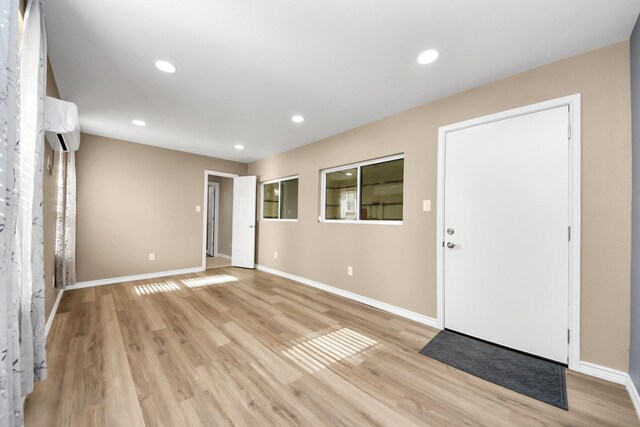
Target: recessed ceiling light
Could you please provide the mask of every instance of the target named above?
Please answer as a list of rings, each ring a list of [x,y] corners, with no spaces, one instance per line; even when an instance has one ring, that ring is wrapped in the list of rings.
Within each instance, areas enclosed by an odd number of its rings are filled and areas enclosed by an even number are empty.
[[[296,123],[301,123],[305,120],[304,119],[302,116],[298,115],[295,115],[293,116],[292,116],[291,120]]]
[[[142,121],[144,120],[135,119],[131,121],[133,122],[132,123],[137,126],[142,126],[140,127],[146,126],[146,122]]]
[[[418,63],[424,65],[432,63],[437,60],[439,56],[439,52],[434,49],[430,49],[423,52],[419,55],[417,59]]]
[[[167,73],[173,73],[176,71],[176,67],[172,64],[168,62],[163,60],[160,60],[155,63],[156,67],[160,70]]]
[[[244,149],[244,146],[240,144],[236,144],[235,146],[234,144],[234,148],[238,150],[240,150]]]

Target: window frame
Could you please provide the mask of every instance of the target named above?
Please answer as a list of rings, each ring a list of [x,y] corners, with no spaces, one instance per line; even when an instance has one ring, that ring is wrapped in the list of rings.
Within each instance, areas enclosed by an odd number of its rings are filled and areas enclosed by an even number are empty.
[[[292,175],[290,176],[273,179],[260,182],[260,199],[259,220],[269,222],[298,222],[299,212],[298,213],[298,218],[294,219],[270,218],[264,218],[264,189],[265,185],[270,184],[278,183],[278,189],[279,193],[278,202],[278,216],[280,217],[281,213],[280,209],[281,197],[281,183],[284,181],[288,181],[298,179],[298,194],[299,192],[299,175]],[[298,206],[299,204],[299,197],[298,199]]]
[[[361,195],[361,167],[397,160],[405,159],[404,153],[399,154],[353,163],[321,170],[320,205],[320,215],[318,219],[320,223],[341,224],[367,224],[390,225],[403,225],[404,219],[404,173],[403,176],[403,220],[361,220],[361,207],[360,203]],[[356,220],[348,220],[326,219],[326,174],[336,172],[357,168],[356,207]]]

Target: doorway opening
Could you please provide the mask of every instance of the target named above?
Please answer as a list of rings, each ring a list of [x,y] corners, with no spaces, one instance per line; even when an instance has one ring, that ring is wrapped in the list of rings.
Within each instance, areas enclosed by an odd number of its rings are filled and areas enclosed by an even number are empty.
[[[205,171],[203,214],[203,258],[202,267],[206,270],[214,268],[231,266],[233,210],[233,190],[234,184],[233,179],[236,175],[212,171]]]

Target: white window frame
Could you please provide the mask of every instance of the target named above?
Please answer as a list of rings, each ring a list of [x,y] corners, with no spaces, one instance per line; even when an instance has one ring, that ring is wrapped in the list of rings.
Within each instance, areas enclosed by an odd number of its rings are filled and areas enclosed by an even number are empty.
[[[360,218],[361,214],[360,202],[361,190],[360,179],[361,181],[361,168],[365,166],[397,160],[405,159],[404,153],[353,163],[346,165],[321,170],[321,198],[319,222],[323,223],[340,224],[367,224],[390,225],[403,225],[404,217],[404,181],[403,184],[403,220],[363,220]],[[353,168],[357,169],[356,206],[356,220],[344,220],[326,219],[326,174],[336,172]]]
[[[260,221],[273,222],[298,222],[298,218],[294,219],[270,218],[264,218],[264,185],[269,184],[278,183],[279,196],[278,201],[278,214],[280,217],[281,187],[281,182],[297,179],[299,183],[299,175],[293,175],[286,177],[268,180],[260,183]],[[298,194],[299,192],[299,186],[298,188]],[[298,199],[298,205],[299,203],[299,197]],[[299,211],[298,216],[299,218]]]

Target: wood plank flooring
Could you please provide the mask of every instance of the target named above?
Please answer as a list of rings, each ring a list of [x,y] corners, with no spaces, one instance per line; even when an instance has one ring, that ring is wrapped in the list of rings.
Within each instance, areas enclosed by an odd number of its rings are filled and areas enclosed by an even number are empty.
[[[493,426],[562,425],[627,426],[640,424],[624,387],[572,372],[567,373],[569,411],[561,410],[492,384],[418,354],[418,350],[436,334],[436,330],[351,301],[262,272],[230,268],[220,268],[202,273],[70,291],[64,294],[48,340],[49,379],[37,385],[26,406],[26,426],[289,426],[339,426],[488,425]]]

